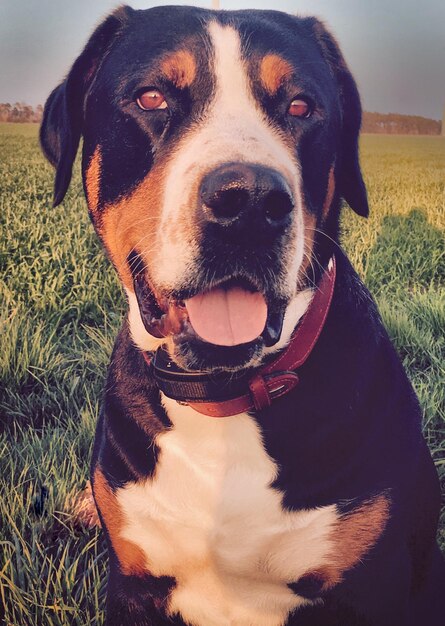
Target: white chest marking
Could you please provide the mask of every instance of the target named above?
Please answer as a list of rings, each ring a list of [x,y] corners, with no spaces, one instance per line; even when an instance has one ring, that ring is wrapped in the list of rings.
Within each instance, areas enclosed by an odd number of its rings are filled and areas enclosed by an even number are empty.
[[[265,450],[255,420],[247,414],[220,419],[209,418],[164,397],[164,404],[175,427],[157,437],[160,455],[154,478],[143,483],[130,484],[117,491],[118,501],[127,518],[127,523],[121,533],[123,537],[137,543],[145,553],[147,567],[154,576],[169,575],[175,577],[177,584],[172,593],[169,604],[169,613],[179,612],[186,621],[194,626],[282,626],[291,610],[304,604],[305,600],[292,593],[287,586],[288,582],[297,581],[303,574],[317,569],[325,563],[333,548],[330,533],[338,518],[335,505],[306,511],[290,512],[283,510],[281,493],[270,487],[278,469]]]

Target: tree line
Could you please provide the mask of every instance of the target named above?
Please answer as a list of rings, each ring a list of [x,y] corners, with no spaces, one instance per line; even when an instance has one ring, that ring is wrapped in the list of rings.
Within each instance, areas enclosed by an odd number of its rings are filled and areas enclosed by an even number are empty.
[[[368,133],[397,134],[438,135],[441,133],[441,122],[419,116],[414,116],[398,114],[383,114],[372,112],[363,112],[362,132]],[[0,103],[0,122],[26,122],[37,123],[41,122],[43,113],[43,106],[39,104],[35,108],[25,103],[18,102],[14,104],[6,103]]]
[[[7,103],[0,103],[0,122],[23,122],[40,123],[43,115],[43,106],[39,104],[35,108],[23,102],[17,102],[13,104]]]
[[[361,131],[367,133],[396,134],[434,135],[441,135],[441,122],[423,117],[390,113],[391,114],[383,114],[372,112],[364,112]]]

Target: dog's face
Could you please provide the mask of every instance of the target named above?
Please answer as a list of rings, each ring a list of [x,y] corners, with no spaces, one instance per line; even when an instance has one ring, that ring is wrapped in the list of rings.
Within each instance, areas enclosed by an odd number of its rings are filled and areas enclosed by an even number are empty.
[[[57,167],[55,203],[61,202],[68,186],[79,139],[83,134],[83,177],[91,218],[128,293],[133,336],[142,347],[150,349],[166,339],[173,357],[182,367],[194,369],[237,368],[256,365],[272,347],[279,347],[284,318],[291,329],[297,296],[310,280],[313,265],[326,262],[337,234],[340,200],[344,196],[358,213],[367,214],[366,196],[356,153],[361,110],[355,85],[335,43],[317,20],[297,18],[276,12],[248,11],[218,13],[189,7],[166,7],[137,12],[125,7],[112,15],[96,30],[65,82],[49,96],[41,136],[45,153]]]

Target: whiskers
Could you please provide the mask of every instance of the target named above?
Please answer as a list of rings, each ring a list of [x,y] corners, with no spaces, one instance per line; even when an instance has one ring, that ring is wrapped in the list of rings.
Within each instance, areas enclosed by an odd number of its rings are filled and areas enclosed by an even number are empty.
[[[301,288],[303,287],[305,282],[310,284],[314,290],[317,290],[318,288],[317,284],[314,281],[308,274],[306,269],[301,271],[301,275],[298,280],[299,286]],[[305,249],[302,256],[307,262],[311,269],[313,278],[315,275],[315,270],[312,257]]]
[[[325,271],[318,259],[309,252],[311,248],[311,241],[307,239],[305,234],[304,241],[304,246],[303,257],[307,263],[307,267],[310,267],[312,278],[310,277],[306,267],[302,272],[299,281],[299,285],[302,286],[303,280],[310,284],[316,290],[318,289],[318,285],[316,284],[314,279],[317,274],[317,268],[321,274]],[[318,228],[312,228],[308,227],[304,230],[320,234],[325,237],[337,247],[341,252],[341,248],[337,241]]]
[[[341,247],[338,243],[338,242],[328,235],[323,231],[317,228],[313,228],[307,227],[306,229],[324,236],[325,237],[331,242],[341,251],[342,251]]]

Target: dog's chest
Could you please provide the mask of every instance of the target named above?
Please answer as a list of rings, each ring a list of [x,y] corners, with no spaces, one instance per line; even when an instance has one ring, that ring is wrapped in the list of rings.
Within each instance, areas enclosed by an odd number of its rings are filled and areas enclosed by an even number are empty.
[[[279,626],[284,623],[290,611],[304,603],[303,599],[292,592],[286,584],[324,565],[332,547],[329,534],[337,519],[335,506],[308,511],[286,512],[281,505],[281,494],[270,487],[278,468],[265,451],[258,428],[253,418],[246,414],[224,419],[210,418],[175,404],[173,428],[157,438],[160,454],[154,477],[144,483],[131,484],[118,491],[118,500],[125,513],[126,523],[121,533],[123,537],[138,544],[146,555],[146,567],[154,576],[169,575],[177,580],[169,602],[169,613],[179,612],[186,621],[196,626]]]

